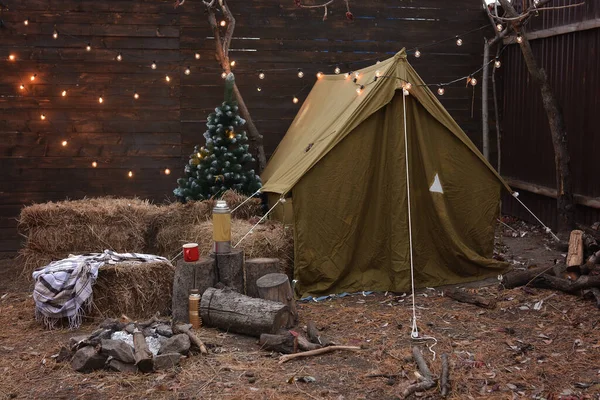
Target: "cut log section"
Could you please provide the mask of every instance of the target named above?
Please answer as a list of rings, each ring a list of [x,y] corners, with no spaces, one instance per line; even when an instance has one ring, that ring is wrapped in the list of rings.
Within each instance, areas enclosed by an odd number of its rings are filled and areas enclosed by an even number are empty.
[[[285,304],[277,302],[249,297],[228,289],[222,289],[208,288],[201,297],[200,311],[203,324],[229,331],[259,337],[264,333],[276,333],[284,326],[288,318],[289,310]]]
[[[335,345],[335,343],[323,337],[318,330],[315,325],[314,321],[309,321],[307,324],[307,334],[309,339],[312,343],[324,346],[328,346]]]
[[[541,267],[531,268],[524,271],[518,271],[510,272],[502,276],[502,285],[507,289],[511,289],[517,287],[526,285],[534,279],[539,276],[543,274],[549,274],[553,272],[554,266],[543,266]]]
[[[239,293],[244,293],[244,276],[243,272],[244,256],[244,252],[239,249],[232,249],[231,253],[211,253],[211,257],[215,259],[216,261],[217,278],[219,282]]]
[[[258,298],[259,296],[258,290],[256,285],[256,281],[263,276],[272,273],[278,273],[282,272],[280,260],[276,258],[255,258],[253,259],[249,259],[245,261],[244,270],[245,293],[249,296]]]
[[[570,235],[569,243],[569,247],[566,262],[567,268],[577,268],[583,264],[584,258],[584,250],[583,235],[583,231],[579,230],[573,230]]]
[[[216,279],[215,260],[211,258],[205,257],[193,262],[187,262],[183,260],[178,261],[174,277],[173,285],[172,306],[172,315],[174,320],[184,322],[189,322],[188,303],[189,293],[191,289],[198,289],[199,293],[203,293],[206,289],[215,285]]]
[[[496,300],[473,294],[469,293],[459,290],[448,289],[444,291],[444,295],[453,299],[460,302],[466,303],[473,304],[480,307],[490,309],[494,308],[496,304]]]
[[[134,355],[135,363],[141,372],[151,372],[153,369],[153,365],[152,354],[148,348],[145,338],[142,332],[138,330],[133,332],[134,351]]]
[[[289,332],[286,334],[261,334],[260,337],[259,343],[262,349],[274,351],[285,354],[291,354],[297,352],[298,347],[297,338]]]
[[[289,328],[295,325],[297,321],[297,312],[294,298],[288,276],[281,273],[271,273],[259,278],[256,282],[256,284],[260,298],[267,300],[280,302],[288,306],[289,314],[285,326]]]

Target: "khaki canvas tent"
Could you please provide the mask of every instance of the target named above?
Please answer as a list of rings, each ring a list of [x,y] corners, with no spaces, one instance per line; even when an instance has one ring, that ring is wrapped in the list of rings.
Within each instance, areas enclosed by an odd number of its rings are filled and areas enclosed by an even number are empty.
[[[392,58],[361,70],[357,82],[342,75],[325,75],[317,81],[263,173],[263,192],[269,193],[270,201],[291,195],[292,208],[295,246],[295,274],[297,295],[320,295],[367,290],[386,291],[408,291],[411,286],[410,245],[412,241],[415,287],[424,287],[460,283],[498,275],[507,265],[492,259],[495,223],[499,213],[500,193],[503,185],[510,190],[428,88],[407,61],[405,52],[401,51]],[[402,88],[406,81],[411,83],[409,94],[404,97]],[[407,189],[410,189],[410,232]],[[408,181],[405,155],[408,151]],[[405,148],[405,126],[408,140]]]

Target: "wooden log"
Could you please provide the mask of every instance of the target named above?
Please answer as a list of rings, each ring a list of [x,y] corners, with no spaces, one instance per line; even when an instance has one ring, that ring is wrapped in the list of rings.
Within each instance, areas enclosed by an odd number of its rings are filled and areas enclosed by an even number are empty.
[[[567,256],[566,261],[567,268],[577,268],[583,264],[584,251],[583,234],[582,230],[572,230],[570,236],[569,243],[569,247]]]
[[[331,346],[304,352],[285,355],[281,356],[279,360],[278,364],[282,364],[293,359],[297,358],[314,356],[315,355],[319,355],[339,350],[343,350],[354,351],[361,350],[361,347],[355,346]]]
[[[288,276],[281,273],[271,273],[259,278],[256,282],[256,284],[260,298],[267,300],[276,301],[285,304],[288,308],[289,314],[285,326],[287,327],[291,327],[295,325],[297,321],[297,311],[295,302]]]
[[[244,276],[245,294],[251,297],[259,297],[258,289],[256,285],[256,281],[263,276],[272,273],[280,273],[282,270],[279,259],[275,258],[253,258],[245,261],[244,270]]]
[[[595,237],[589,234],[585,233],[583,233],[583,239],[585,251],[586,250],[590,252],[596,252],[600,250],[600,246],[597,241]]]
[[[584,291],[583,296],[584,294],[584,298],[592,298],[596,301],[596,305],[600,310],[600,289],[599,289],[595,287]]]
[[[286,305],[278,302],[248,297],[227,288],[222,289],[208,288],[201,297],[200,311],[203,323],[207,326],[217,327],[227,331],[240,333],[258,337],[264,333],[275,333],[285,325],[289,311]]]
[[[215,259],[216,263],[217,281],[239,293],[244,293],[244,278],[243,274],[244,254],[243,250],[239,249],[232,249],[231,253],[211,253],[211,257]]]
[[[416,392],[420,392],[428,390],[436,386],[436,382],[433,377],[420,351],[417,347],[413,347],[413,357],[423,378],[422,382],[416,383],[407,387],[403,392],[403,397],[406,398],[412,394]]]
[[[560,290],[567,293],[577,294],[579,291],[596,287],[600,287],[600,275],[583,275],[574,281],[551,276],[550,275],[542,274],[531,281],[530,286],[542,288],[553,289]]]
[[[183,260],[178,261],[176,267],[173,284],[172,305],[172,315],[174,320],[182,322],[189,322],[188,303],[189,293],[191,289],[198,289],[199,293],[203,293],[206,289],[215,285],[216,279],[215,260],[212,258],[204,257],[194,262],[187,262]]]
[[[533,279],[538,276],[544,274],[550,274],[553,270],[554,266],[543,266],[541,267],[531,268],[527,270],[523,271],[513,271],[506,274],[502,276],[502,285],[507,289],[513,288],[526,285]]]
[[[287,334],[261,334],[260,337],[259,343],[262,349],[274,351],[285,354],[291,354],[297,352],[298,346],[297,337],[288,332]]]
[[[444,291],[444,295],[453,299],[460,302],[466,303],[473,304],[480,307],[490,309],[494,308],[496,304],[496,300],[473,294],[472,294],[459,290],[448,289]]]
[[[152,354],[148,348],[146,343],[145,338],[141,331],[137,330],[133,333],[134,351],[135,365],[143,372],[152,372],[153,366]]]

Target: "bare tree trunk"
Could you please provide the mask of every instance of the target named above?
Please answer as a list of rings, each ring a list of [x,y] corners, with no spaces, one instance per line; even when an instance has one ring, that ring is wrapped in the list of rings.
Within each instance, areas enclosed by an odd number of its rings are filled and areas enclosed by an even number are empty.
[[[490,161],[489,142],[489,129],[488,96],[489,67],[488,67],[490,55],[490,46],[488,40],[484,38],[483,72],[482,81],[482,142],[483,154],[486,160]]]
[[[546,72],[538,66],[526,36],[521,32],[522,41],[520,47],[531,77],[540,87],[543,105],[547,115],[551,133],[555,156],[555,160],[557,187],[558,231],[563,234],[569,232],[574,226],[574,218],[575,210],[572,187],[572,182],[570,168],[570,157],[568,149],[568,139],[565,121],[559,104],[548,81]],[[499,0],[507,16],[513,18],[519,15],[508,0]],[[515,31],[522,31],[521,20],[517,20],[511,23]]]
[[[208,19],[214,34],[216,49],[215,58],[220,63],[223,70],[227,73],[231,72],[230,60],[228,53],[235,26],[235,19],[229,8],[224,0],[219,0],[227,26],[226,34],[222,39],[215,15],[215,0],[208,2],[204,0],[208,13]],[[234,84],[234,90],[240,113],[246,121],[250,140],[253,144],[257,151],[258,169],[260,174],[266,166],[266,157],[263,142],[263,137],[258,131],[252,119],[248,109],[236,84]]]
[[[495,66],[492,70],[492,84],[494,105],[495,123],[496,134],[497,148],[497,170],[498,174],[501,174],[501,154],[502,156],[501,147],[501,135],[499,119],[499,112],[497,92],[496,81],[495,77],[496,71]],[[498,45],[496,53],[496,60],[498,60],[500,53],[500,48]]]

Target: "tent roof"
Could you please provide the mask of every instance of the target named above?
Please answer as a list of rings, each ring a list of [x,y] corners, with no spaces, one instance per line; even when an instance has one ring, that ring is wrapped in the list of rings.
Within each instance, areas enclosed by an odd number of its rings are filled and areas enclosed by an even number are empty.
[[[411,82],[410,94],[435,118],[479,157],[482,162],[511,193],[512,191],[449,114],[407,61],[404,49],[389,59],[357,71],[359,75],[357,83],[353,83],[354,76],[347,78],[343,75],[323,75],[315,84],[261,176],[264,183],[262,191],[284,194],[290,191],[301,178],[356,127],[370,116],[390,102],[398,89],[402,89],[404,82]],[[361,93],[356,93],[361,84],[365,86]],[[378,70],[381,76],[374,80]]]

